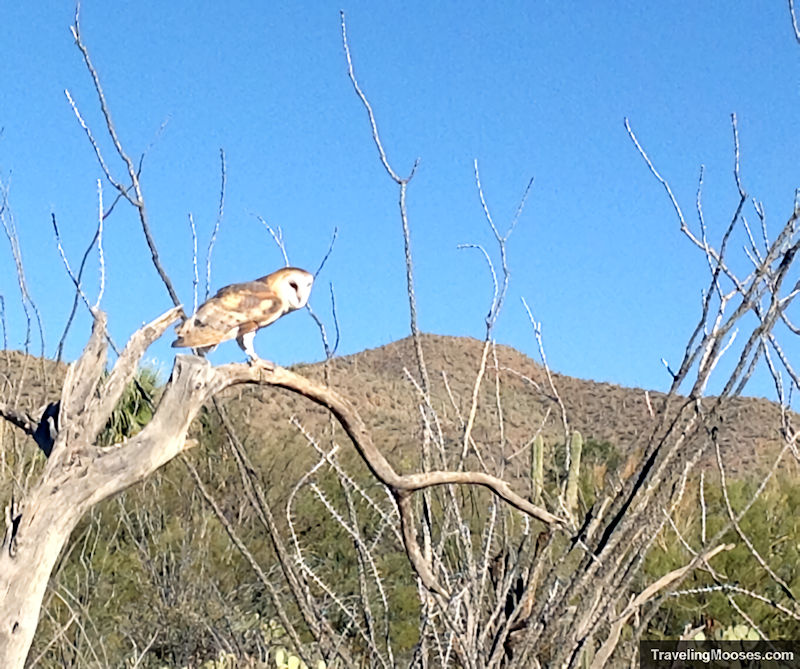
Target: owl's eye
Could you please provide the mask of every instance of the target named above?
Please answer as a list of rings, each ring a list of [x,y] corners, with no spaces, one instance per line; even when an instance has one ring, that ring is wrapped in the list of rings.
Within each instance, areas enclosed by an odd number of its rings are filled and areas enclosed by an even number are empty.
[[[295,291],[298,290],[298,286],[296,282],[291,280],[290,285]]]

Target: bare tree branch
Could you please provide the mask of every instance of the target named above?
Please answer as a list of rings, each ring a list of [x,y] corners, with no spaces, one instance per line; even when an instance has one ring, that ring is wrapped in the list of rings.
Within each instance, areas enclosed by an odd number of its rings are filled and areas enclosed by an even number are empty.
[[[44,356],[45,343],[43,326],[40,314],[37,306],[30,294],[24,269],[17,231],[12,211],[8,206],[8,185],[0,181],[0,198],[2,198],[2,205],[0,205],[0,220],[11,250],[17,276],[17,281],[20,292],[20,299],[26,319],[26,334],[24,346],[25,353],[29,352],[32,332],[32,326],[31,311],[32,311],[39,331],[40,339],[40,356]]]
[[[340,14],[342,39],[348,68],[348,75],[356,93],[367,112],[372,133],[373,140],[378,151],[381,163],[389,176],[399,187],[399,207],[404,240],[407,286],[407,293],[409,301],[411,331],[414,342],[415,350],[422,387],[426,394],[429,392],[429,379],[421,345],[420,334],[417,321],[417,311],[411,250],[410,232],[408,221],[406,199],[407,187],[414,175],[419,163],[418,158],[413,165],[408,177],[402,178],[394,171],[389,162],[381,141],[373,109],[356,78],[352,62],[346,27],[345,15],[342,10]]]
[[[642,605],[672,583],[682,578],[700,562],[706,562],[721,552],[732,550],[735,546],[731,544],[723,544],[707,551],[702,556],[697,556],[687,565],[666,574],[647,587],[628,604],[624,610],[614,621],[611,632],[592,662],[591,669],[600,669],[605,666],[619,641],[624,624]]]
[[[800,27],[799,27],[795,11],[794,4],[793,0],[789,0],[788,4],[794,33],[796,40],[800,45]]]
[[[133,194],[117,180],[113,178],[110,171],[103,160],[97,144],[85,123],[81,118],[76,106],[70,96],[70,102],[92,144],[98,159],[109,182],[137,209],[143,233],[155,268],[165,286],[174,305],[179,306],[180,302],[170,279],[161,263],[157,248],[149,225],[148,216],[136,166],[124,149],[115,128],[99,77],[90,57],[88,49],[82,41],[79,19],[80,3],[77,3],[73,25],[71,29],[75,43],[82,55],[96,92],[107,130],[117,154],[124,163],[134,192]]]

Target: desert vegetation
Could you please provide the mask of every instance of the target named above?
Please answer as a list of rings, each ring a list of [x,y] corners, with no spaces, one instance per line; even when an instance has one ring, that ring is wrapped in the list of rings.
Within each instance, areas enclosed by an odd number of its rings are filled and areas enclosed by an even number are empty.
[[[0,494],[5,522],[0,559],[0,665],[11,667],[389,667],[632,666],[640,639],[713,638],[796,639],[799,625],[797,448],[790,389],[800,383],[784,341],[799,333],[790,313],[797,293],[795,259],[799,246],[796,202],[776,230],[744,189],[737,118],[731,117],[732,176],[737,193],[720,239],[709,239],[698,189],[697,221],[690,221],[629,121],[624,122],[633,148],[673,206],[684,238],[707,262],[708,274],[697,318],[666,394],[559,376],[549,367],[541,325],[525,304],[539,362],[495,343],[495,327],[506,301],[510,272],[506,251],[530,193],[529,182],[510,221],[498,224],[487,202],[477,160],[474,164],[475,188],[493,246],[471,246],[486,262],[490,295],[482,340],[423,334],[418,323],[408,198],[416,166],[401,174],[388,157],[367,92],[360,85],[342,14],[343,61],[386,176],[396,189],[404,250],[410,336],[386,347],[337,357],[338,326],[310,310],[327,359],[290,369],[243,364],[213,365],[198,355],[179,355],[168,379],[141,362],[148,347],[187,314],[159,255],[138,162],[117,135],[112,110],[75,15],[73,38],[96,91],[102,122],[93,128],[70,98],[76,118],[117,200],[99,208],[96,234],[85,254],[97,253],[102,274],[95,287],[64,257],[77,308],[89,310],[93,323],[82,356],[69,364],[8,350],[0,352]],[[110,341],[103,307],[103,225],[115,206],[134,209],[155,273],[174,306],[137,330],[123,347]],[[30,325],[38,316],[13,225],[13,193],[2,183],[0,210]],[[742,396],[749,378],[761,366],[774,382],[774,401]],[[287,266],[293,251],[271,230]],[[223,212],[225,170],[223,161],[219,221]],[[721,393],[706,393],[712,376]]]

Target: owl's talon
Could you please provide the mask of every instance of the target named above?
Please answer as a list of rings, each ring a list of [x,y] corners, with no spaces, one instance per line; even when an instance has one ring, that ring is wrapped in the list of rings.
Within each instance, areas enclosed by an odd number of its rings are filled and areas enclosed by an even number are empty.
[[[266,360],[259,358],[248,357],[248,364],[253,367],[260,367],[270,372],[275,370],[275,365],[272,361]]]

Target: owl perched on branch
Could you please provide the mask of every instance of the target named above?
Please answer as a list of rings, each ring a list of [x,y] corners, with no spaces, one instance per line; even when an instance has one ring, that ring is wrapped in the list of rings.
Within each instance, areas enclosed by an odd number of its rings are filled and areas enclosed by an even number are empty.
[[[228,285],[220,290],[198,308],[196,312],[176,329],[177,339],[172,343],[172,347],[192,347],[202,354],[211,351],[220,343],[234,338],[252,363],[261,362],[253,348],[253,342],[256,331],[272,323],[285,314],[304,307],[308,301],[314,277],[303,269],[287,267],[253,281]]]

